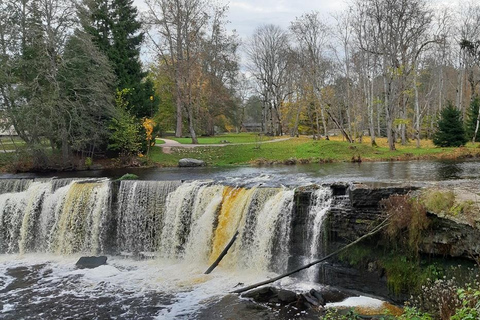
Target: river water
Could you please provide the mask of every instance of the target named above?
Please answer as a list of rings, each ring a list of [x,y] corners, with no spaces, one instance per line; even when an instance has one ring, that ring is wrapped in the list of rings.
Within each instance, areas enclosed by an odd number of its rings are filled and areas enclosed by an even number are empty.
[[[40,174],[2,175],[0,182],[0,319],[288,319],[294,317],[308,318],[307,313],[287,314],[228,293],[237,287],[254,283],[286,271],[290,256],[288,251],[294,191],[297,186],[338,182],[354,182],[391,184],[439,185],[447,187],[479,188],[480,162],[412,162],[343,163],[264,167],[139,169],[90,171],[57,175],[60,179],[52,179]],[[305,230],[305,244],[299,257],[303,262],[320,257],[323,250],[318,246],[323,218],[331,204],[331,195],[327,188],[320,188],[313,194],[308,214],[309,229]],[[294,278],[286,278],[275,285],[302,291],[320,288],[321,284],[310,282],[316,278],[311,269]],[[236,230],[240,230],[240,237],[220,266],[210,275],[202,274]],[[81,255],[108,254],[108,264],[94,269],[76,269],[75,263]],[[137,174],[142,181],[123,181],[116,188],[111,181],[102,177],[116,178],[127,172]],[[132,257],[140,254],[148,259],[141,260]],[[367,299],[368,303],[378,304],[382,302]]]
[[[257,167],[245,166],[220,167],[182,168],[137,168],[102,170],[94,170],[75,172],[51,173],[44,173],[0,174],[0,178],[25,178],[48,177],[72,178],[101,177],[119,178],[126,173],[132,173],[138,175],[141,180],[202,180],[209,179],[226,182],[230,184],[252,183],[263,182],[268,184],[296,186],[317,183],[349,182],[386,183],[423,183],[432,184],[443,181],[475,180],[480,178],[480,161],[449,161],[398,161],[351,163],[347,162],[288,166],[282,165]]]

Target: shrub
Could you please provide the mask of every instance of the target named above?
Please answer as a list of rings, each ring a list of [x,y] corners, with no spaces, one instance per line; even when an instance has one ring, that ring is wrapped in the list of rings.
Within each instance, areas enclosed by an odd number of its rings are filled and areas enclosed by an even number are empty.
[[[116,180],[137,180],[139,177],[137,175],[128,173],[126,174],[125,174],[121,177],[118,179]]]
[[[450,212],[451,208],[455,205],[455,193],[452,191],[429,190],[423,193],[421,197],[424,204],[428,211],[439,214],[442,213],[446,214]]]
[[[405,245],[410,248],[413,252],[417,253],[422,231],[427,229],[429,225],[429,220],[426,214],[426,209],[418,199],[412,198],[408,195],[393,195],[388,198],[381,201],[380,203],[384,210],[390,218],[390,222],[385,231],[385,233],[390,239],[395,241],[400,240],[401,244]]]

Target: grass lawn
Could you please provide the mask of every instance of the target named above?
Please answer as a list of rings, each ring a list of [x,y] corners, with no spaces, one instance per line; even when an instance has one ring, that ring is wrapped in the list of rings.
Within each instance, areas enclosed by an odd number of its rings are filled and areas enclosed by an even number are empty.
[[[261,141],[265,141],[274,139],[275,137],[266,136],[262,135],[261,137],[258,133],[238,133],[240,134],[233,133],[224,134],[218,135],[211,137],[198,137],[199,144],[222,144],[228,141],[227,143],[253,143]],[[192,144],[191,138],[185,138],[165,137],[167,138],[179,142],[183,144]]]
[[[0,151],[7,150],[14,150],[18,148],[25,146],[25,142],[18,137],[14,137],[12,138],[3,136],[1,137],[0,138]]]
[[[188,149],[173,148],[173,154],[165,154],[161,152],[161,148],[155,148],[151,154],[151,159],[161,165],[168,166],[176,166],[180,158],[194,158],[206,161],[208,165],[221,166],[251,164],[264,164],[283,163],[287,164],[321,162],[352,161],[352,159],[364,161],[370,161],[440,159],[452,159],[475,156],[480,158],[480,148],[478,143],[474,145],[468,143],[466,147],[458,148],[436,148],[429,140],[422,141],[422,148],[416,148],[415,140],[405,146],[397,145],[397,151],[388,151],[386,138],[381,138],[377,140],[378,147],[371,147],[368,139],[364,139],[363,143],[350,144],[344,141],[339,137],[333,137],[330,141],[324,140],[315,140],[305,137],[301,137],[273,143],[245,145],[236,145],[221,147],[200,147]]]

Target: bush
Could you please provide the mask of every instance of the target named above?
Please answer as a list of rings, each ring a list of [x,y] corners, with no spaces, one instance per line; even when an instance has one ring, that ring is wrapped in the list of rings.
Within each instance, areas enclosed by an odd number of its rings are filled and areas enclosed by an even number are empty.
[[[408,195],[393,195],[388,198],[381,201],[380,203],[384,210],[390,218],[390,222],[386,229],[385,233],[391,240],[396,241],[400,240],[401,244],[402,244],[409,248],[415,253],[417,252],[420,240],[421,232],[429,227],[429,220],[426,214],[426,209],[418,199],[412,198]]]
[[[139,177],[137,175],[128,173],[126,174],[125,174],[121,177],[118,179],[116,180],[137,180]]]
[[[416,310],[421,310],[431,315],[436,319],[449,320],[468,320],[479,319],[480,313],[480,284],[478,276],[478,269],[469,269],[467,277],[471,280],[468,283],[461,285],[459,280],[453,277],[448,279],[445,277],[442,279],[431,281],[426,285],[422,287],[422,290],[419,295],[411,300],[410,304],[414,306]],[[459,272],[455,268],[453,271]]]

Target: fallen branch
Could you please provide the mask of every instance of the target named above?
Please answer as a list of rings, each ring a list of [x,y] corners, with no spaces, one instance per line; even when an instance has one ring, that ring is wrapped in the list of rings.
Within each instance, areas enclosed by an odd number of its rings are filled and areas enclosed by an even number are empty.
[[[308,264],[298,268],[294,270],[278,276],[271,279],[267,280],[245,287],[233,291],[230,293],[242,293],[263,285],[265,285],[276,281],[313,266],[330,258],[342,252],[361,241],[366,238],[371,236],[377,233],[388,225],[389,216],[377,226],[368,233],[364,235],[352,242],[320,259],[314,261]]]
[[[216,260],[215,261],[205,272],[204,274],[208,274],[212,272],[218,265],[223,258],[227,253],[228,251],[235,241],[237,237],[239,232],[237,230],[234,235],[227,245]]]

